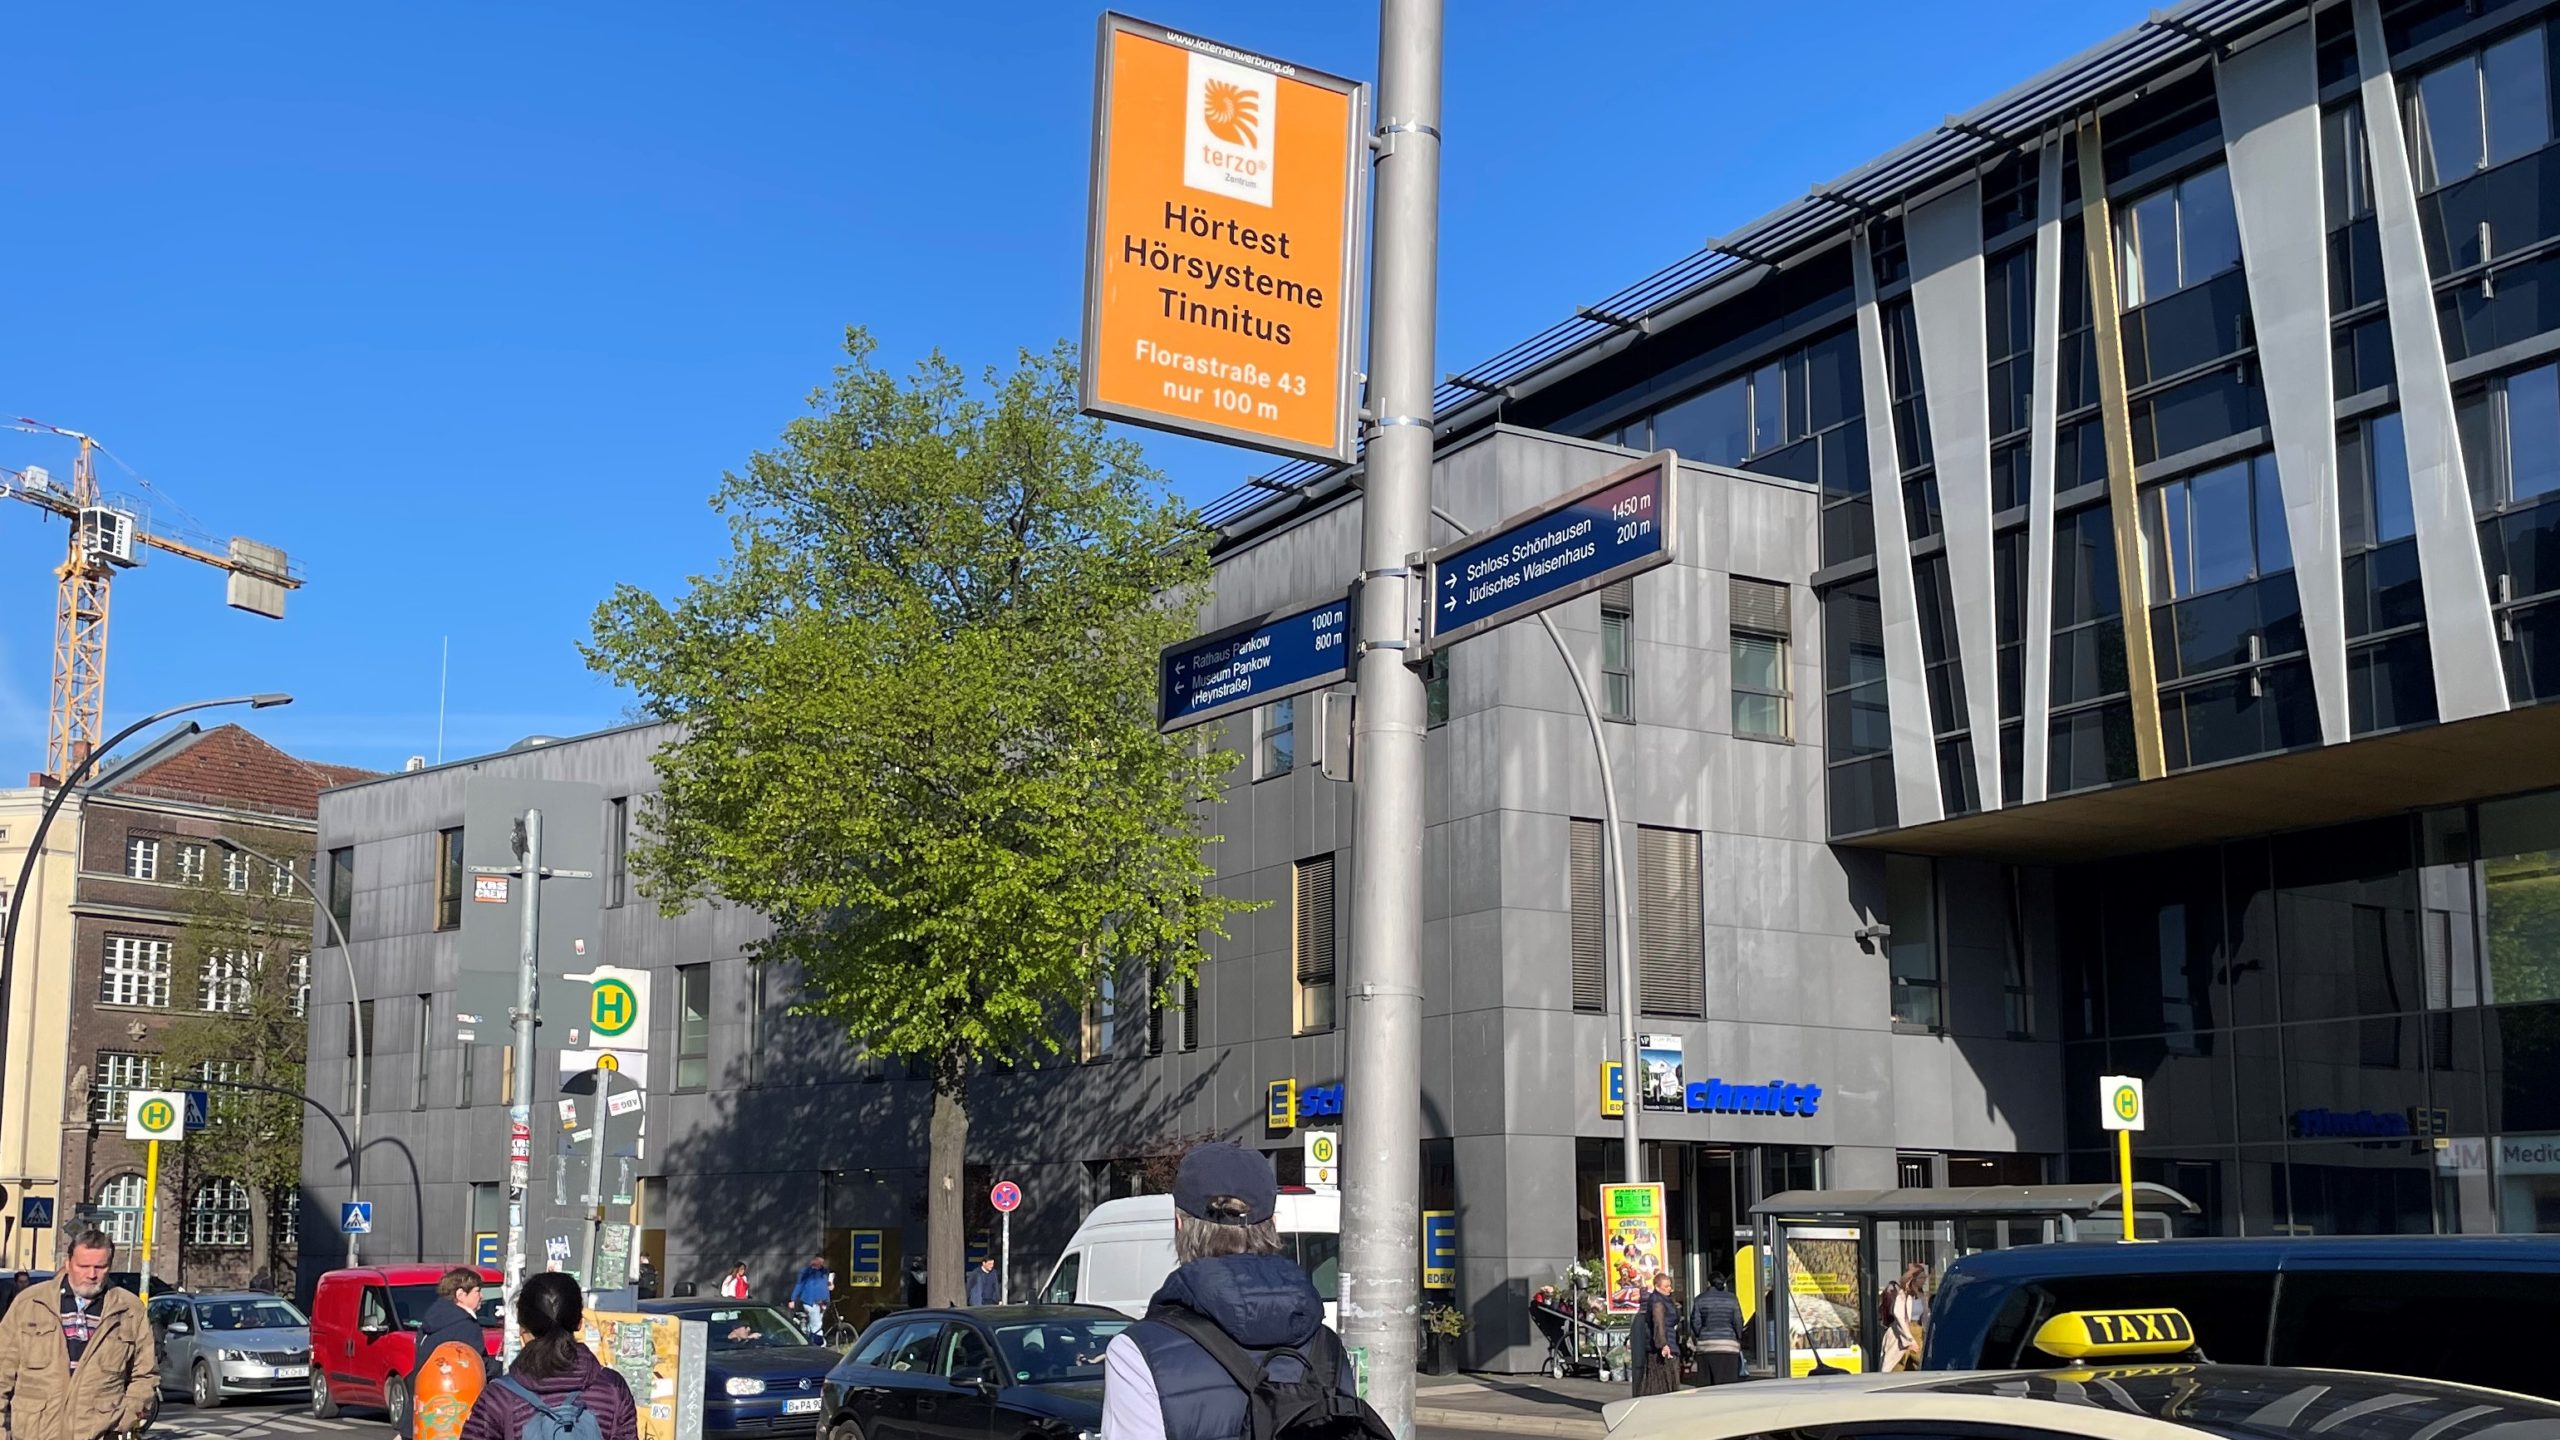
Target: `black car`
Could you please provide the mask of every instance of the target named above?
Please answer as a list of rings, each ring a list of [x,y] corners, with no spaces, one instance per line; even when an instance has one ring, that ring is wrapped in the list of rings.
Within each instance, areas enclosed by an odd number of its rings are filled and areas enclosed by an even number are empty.
[[[1001,1440],[1096,1440],[1101,1426],[1104,1351],[1111,1339],[1132,1324],[1127,1316],[1105,1307],[1077,1305],[1008,1305],[955,1310],[908,1310],[888,1316],[870,1326],[825,1381],[825,1409],[835,1440],[949,1440],[961,1436]]]
[[[817,1432],[823,1409],[821,1385],[840,1358],[838,1351],[811,1342],[777,1307],[748,1301],[688,1298],[639,1302],[639,1311],[701,1321],[706,1325],[707,1352],[705,1374],[704,1427],[706,1434],[808,1435]]]

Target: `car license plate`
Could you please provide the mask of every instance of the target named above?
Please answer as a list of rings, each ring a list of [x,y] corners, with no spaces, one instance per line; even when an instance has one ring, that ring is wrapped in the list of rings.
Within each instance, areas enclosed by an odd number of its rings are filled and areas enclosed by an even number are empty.
[[[310,1368],[306,1365],[283,1365],[274,1367],[273,1374],[279,1378],[307,1378]]]
[[[783,1413],[787,1415],[810,1414],[818,1413],[822,1403],[820,1397],[786,1398],[783,1407]]]

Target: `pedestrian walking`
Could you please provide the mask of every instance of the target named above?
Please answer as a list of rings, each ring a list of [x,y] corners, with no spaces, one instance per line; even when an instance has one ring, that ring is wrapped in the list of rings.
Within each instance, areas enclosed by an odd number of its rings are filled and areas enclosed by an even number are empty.
[[[1631,1335],[1631,1354],[1634,1358],[1634,1395],[1641,1396],[1670,1393],[1680,1388],[1679,1353],[1681,1310],[1675,1295],[1672,1277],[1666,1272],[1656,1273],[1651,1288],[1641,1301]]]
[[[1881,1371],[1887,1372],[1919,1369],[1921,1334],[1926,1315],[1927,1266],[1915,1261],[1906,1266],[1897,1281],[1885,1283],[1879,1294],[1877,1314]]]
[[[1711,1272],[1708,1283],[1692,1303],[1688,1319],[1689,1344],[1707,1385],[1734,1384],[1740,1380],[1744,1321],[1737,1297],[1731,1293],[1726,1276]]]
[[[478,1313],[483,1297],[484,1278],[476,1268],[459,1266],[448,1269],[436,1284],[437,1298],[425,1310],[413,1352],[408,1391],[413,1400],[395,1417],[397,1433],[404,1437],[414,1434],[418,1380],[436,1349],[447,1343],[462,1343],[481,1356],[484,1369],[494,1369],[487,1354],[485,1328]]]
[[[966,1303],[971,1306],[992,1305],[999,1303],[1001,1298],[1001,1285],[992,1255],[982,1256],[979,1266],[968,1274],[966,1288]]]
[[[13,1440],[93,1440],[140,1431],[156,1414],[159,1392],[157,1345],[142,1300],[131,1291],[107,1284],[115,1243],[99,1229],[77,1232],[52,1283],[23,1287],[0,1322],[0,1432]]]
[[[644,1257],[641,1261],[634,1282],[636,1299],[654,1299],[659,1297],[661,1282],[659,1273],[653,1261]]]
[[[1323,1302],[1303,1269],[1283,1255],[1274,1217],[1278,1188],[1268,1159],[1229,1142],[1208,1142],[1189,1149],[1179,1164],[1174,1187],[1176,1268],[1151,1300],[1146,1317],[1111,1339],[1106,1350],[1102,1440],[1275,1440],[1292,1432],[1392,1440],[1392,1431],[1356,1393],[1354,1374],[1337,1335],[1322,1322]]]
[[[579,1285],[571,1275],[548,1271],[526,1279],[519,1293],[515,1310],[524,1341],[510,1370],[485,1388],[462,1427],[462,1440],[638,1440],[636,1403],[623,1376],[603,1366],[577,1338],[584,1310]]]
[[[718,1293],[723,1298],[742,1300],[748,1299],[750,1292],[746,1263],[742,1260],[735,1263],[731,1271],[719,1282]]]
[[[800,1271],[789,1297],[792,1304],[799,1308],[806,1320],[807,1329],[812,1336],[822,1335],[824,1330],[824,1313],[832,1294],[832,1276],[826,1268],[824,1255],[815,1255]]]

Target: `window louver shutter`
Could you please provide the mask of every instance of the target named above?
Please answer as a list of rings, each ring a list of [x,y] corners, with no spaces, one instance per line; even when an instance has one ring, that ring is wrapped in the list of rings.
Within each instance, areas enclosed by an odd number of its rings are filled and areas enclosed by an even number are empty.
[[[1196,974],[1193,979],[1183,982],[1181,1005],[1181,1049],[1186,1052],[1198,1050],[1201,1040],[1200,1003],[1201,980]]]
[[[1605,928],[1606,833],[1602,821],[1575,819],[1570,822],[1571,918],[1571,964],[1572,1006],[1578,1010],[1599,1011],[1607,1008]]]
[[[1600,591],[1601,608],[1606,611],[1631,614],[1633,609],[1632,596],[1633,576],[1612,583]]]
[[[1335,978],[1334,856],[1327,855],[1300,862],[1296,868],[1296,902],[1295,969],[1297,982],[1302,986],[1331,984]]]
[[[1791,638],[1790,591],[1783,585],[1736,576],[1730,578],[1730,629]]]
[[[1160,966],[1151,965],[1149,971],[1147,1046],[1149,1055],[1161,1055],[1164,1049],[1167,1008],[1161,1004],[1164,976]]]
[[[1703,1007],[1703,925],[1699,835],[1694,832],[1645,827],[1639,829],[1638,944],[1642,1012],[1667,1015],[1699,1016]]]

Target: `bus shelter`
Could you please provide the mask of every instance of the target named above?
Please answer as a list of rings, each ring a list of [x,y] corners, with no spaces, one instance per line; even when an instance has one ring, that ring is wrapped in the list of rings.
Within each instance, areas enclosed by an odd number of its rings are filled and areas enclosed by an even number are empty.
[[[2096,1184],[1786,1191],[1752,1207],[1759,1229],[1755,1274],[1736,1273],[1736,1290],[1747,1312],[1763,1317],[1753,1349],[1763,1374],[1802,1376],[1819,1365],[1847,1372],[1876,1366],[1881,1339],[1876,1319],[1881,1288],[1914,1262],[1926,1268],[1928,1294],[1949,1262],[1979,1251],[2058,1241],[2122,1239],[2121,1188],[2113,1182]],[[2174,1232],[2178,1219],[2199,1214],[2197,1204],[2165,1186],[2141,1181],[2133,1187],[2136,1239],[2164,1239]]]

